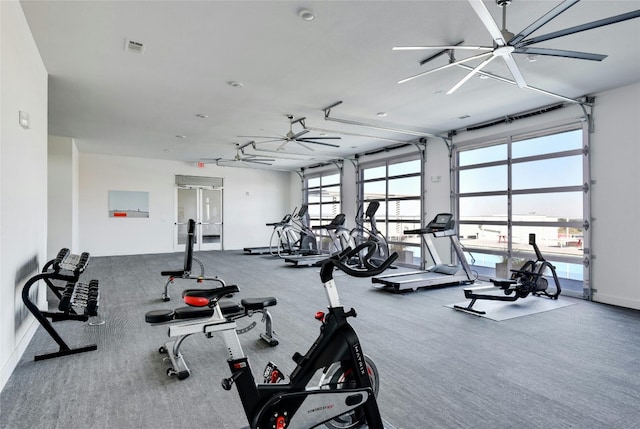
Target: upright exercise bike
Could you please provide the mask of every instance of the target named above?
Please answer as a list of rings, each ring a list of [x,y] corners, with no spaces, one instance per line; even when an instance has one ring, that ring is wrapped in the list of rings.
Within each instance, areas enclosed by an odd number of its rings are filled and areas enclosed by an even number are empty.
[[[333,276],[333,271],[335,267],[354,277],[368,277],[382,273],[397,257],[396,252],[380,265],[375,266],[369,262],[377,247],[372,243],[364,243],[327,260],[322,266],[320,273],[329,303],[328,313],[318,312],[315,317],[322,323],[320,334],[306,354],[295,353],[293,359],[297,365],[291,374],[288,383],[277,383],[285,378],[274,364],[269,361],[263,373],[264,382],[256,385],[249,362],[242,349],[235,328],[235,322],[223,319],[218,300],[226,295],[238,291],[237,286],[228,286],[207,291],[197,290],[183,292],[184,301],[189,305],[212,307],[220,317],[220,321],[207,327],[206,332],[219,332],[224,340],[229,354],[228,363],[232,376],[222,380],[222,386],[226,391],[236,385],[251,429],[309,429],[324,423],[330,428],[342,429],[355,428],[366,422],[370,429],[384,429],[375,396],[379,385],[377,370],[371,359],[365,356],[356,333],[348,322],[348,318],[357,316],[355,309],[345,311],[341,303]],[[344,263],[364,249],[368,249],[364,269],[356,269],[348,266]],[[317,371],[323,371],[319,386],[308,386]]]

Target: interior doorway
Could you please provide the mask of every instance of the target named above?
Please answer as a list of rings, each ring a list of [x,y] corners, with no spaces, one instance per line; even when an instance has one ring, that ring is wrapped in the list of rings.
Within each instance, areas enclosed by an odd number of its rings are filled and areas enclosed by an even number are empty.
[[[223,236],[222,207],[222,188],[201,186],[178,186],[176,193],[176,216],[174,238],[174,251],[184,251],[187,240],[187,221],[192,218],[196,223],[194,250],[222,250]]]

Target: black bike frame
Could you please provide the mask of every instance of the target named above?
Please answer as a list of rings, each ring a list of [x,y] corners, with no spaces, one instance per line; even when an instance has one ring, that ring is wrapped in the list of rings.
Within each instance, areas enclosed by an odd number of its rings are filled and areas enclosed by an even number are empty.
[[[321,269],[321,276],[330,304],[322,323],[318,337],[305,355],[297,353],[292,357],[297,365],[290,377],[290,382],[285,384],[255,384],[247,356],[227,360],[233,377],[226,380],[236,384],[245,412],[252,429],[264,423],[263,419],[273,415],[272,410],[286,410],[292,417],[309,394],[335,392],[347,393],[353,391],[353,397],[345,401],[362,399],[362,392],[368,393],[366,401],[360,406],[370,429],[383,429],[382,421],[365,361],[365,356],[356,333],[348,322],[348,317],[356,317],[355,309],[346,312],[340,303],[332,273],[335,265],[348,274],[359,277],[367,277],[383,272],[397,257],[396,253],[378,267],[367,264],[368,271],[360,271],[349,268],[339,262],[340,258],[351,256],[369,247],[369,256],[375,252],[375,247],[365,243],[338,257],[326,260]],[[354,389],[333,388],[310,391],[304,390],[318,371],[327,367],[339,361],[345,371],[352,370],[355,385]]]

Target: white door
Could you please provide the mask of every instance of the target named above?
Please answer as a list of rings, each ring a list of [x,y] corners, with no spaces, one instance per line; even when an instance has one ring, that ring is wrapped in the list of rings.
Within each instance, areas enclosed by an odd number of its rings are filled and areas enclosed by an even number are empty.
[[[196,223],[194,251],[203,250],[222,250],[222,189],[205,187],[177,187],[177,206],[175,226],[175,251],[184,251],[187,239],[187,224],[189,219],[193,219]]]

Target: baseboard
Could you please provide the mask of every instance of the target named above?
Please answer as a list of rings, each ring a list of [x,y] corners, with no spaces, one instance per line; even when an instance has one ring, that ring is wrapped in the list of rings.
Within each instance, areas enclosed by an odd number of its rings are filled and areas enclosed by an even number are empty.
[[[605,294],[599,293],[594,292],[593,297],[593,301],[596,302],[613,305],[633,309],[640,310],[640,299],[636,299],[632,298]]]
[[[39,324],[35,318],[31,318],[31,324],[26,332],[17,344],[14,350],[0,372],[0,392],[2,391],[23,355],[30,342],[35,334]]]

